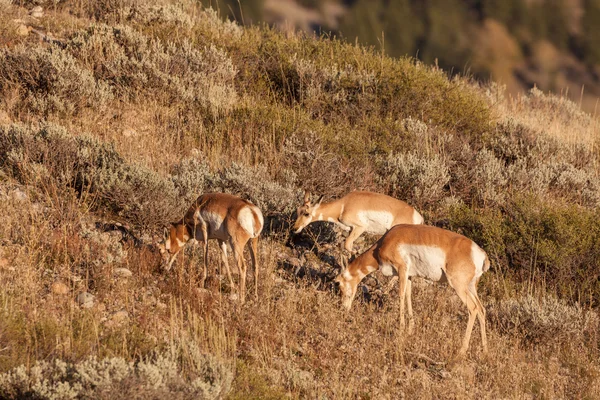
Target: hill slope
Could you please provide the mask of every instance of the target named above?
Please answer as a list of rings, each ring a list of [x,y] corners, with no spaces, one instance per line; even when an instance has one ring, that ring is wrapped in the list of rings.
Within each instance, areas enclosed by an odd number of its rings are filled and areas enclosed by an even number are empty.
[[[34,17],[28,8],[0,1],[0,216],[0,373],[0,392],[5,397],[36,394],[42,397],[164,397],[167,392],[182,398],[379,397],[594,397],[600,390],[598,357],[599,233],[598,122],[565,98],[534,91],[510,100],[497,85],[482,86],[408,58],[397,59],[336,40],[284,34],[268,28],[245,28],[220,20],[215,12],[191,2],[59,2]],[[493,265],[480,284],[481,298],[488,310],[491,356],[483,357],[474,337],[468,361],[445,364],[455,352],[467,321],[458,298],[445,286],[415,284],[415,334],[409,336],[397,328],[397,295],[384,292],[384,277],[367,278],[363,297],[350,314],[343,313],[331,281],[337,270],[337,232],[323,224],[290,241],[289,224],[304,188],[333,198],[355,189],[376,190],[404,199],[424,213],[427,222],[458,231],[473,239],[489,253]],[[216,277],[204,288],[198,287],[201,252],[191,247],[171,274],[163,273],[153,244],[169,221],[177,219],[197,194],[221,190],[251,199],[268,218],[261,246],[260,298],[240,306]],[[217,249],[211,244],[211,266],[216,269]],[[87,303],[82,292],[95,296]]]

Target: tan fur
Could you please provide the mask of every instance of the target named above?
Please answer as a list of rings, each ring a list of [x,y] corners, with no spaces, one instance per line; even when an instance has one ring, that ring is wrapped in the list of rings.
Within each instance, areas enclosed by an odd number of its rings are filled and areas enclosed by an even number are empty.
[[[392,228],[374,245],[354,260],[335,280],[340,283],[344,307],[349,310],[356,292],[357,287],[363,277],[374,271],[373,267],[392,266],[398,275],[400,302],[400,325],[404,327],[404,300],[407,299],[409,316],[409,332],[413,326],[410,276],[424,276],[421,271],[429,266],[428,272],[435,272],[438,267],[442,269],[440,276],[447,279],[468,309],[469,317],[467,328],[459,354],[463,357],[467,351],[475,318],[479,318],[483,350],[487,353],[487,341],[485,327],[485,311],[477,295],[476,286],[481,274],[489,269],[489,260],[486,254],[469,239],[459,234],[439,228],[425,225],[410,225],[402,224]],[[479,259],[482,265],[475,265],[473,259]],[[428,256],[427,249],[433,255],[430,262]],[[443,260],[439,265],[433,262]],[[438,258],[443,255],[443,259]]]
[[[227,259],[225,242],[229,243],[233,251],[240,275],[239,293],[242,303],[245,298],[245,286],[247,266],[243,256],[243,250],[246,244],[252,238],[250,250],[255,276],[255,296],[258,296],[257,286],[258,280],[257,245],[259,236],[263,227],[263,218],[259,209],[250,202],[229,194],[219,193],[209,193],[201,196],[191,205],[182,219],[172,225],[163,243],[159,245],[162,253],[169,256],[167,270],[171,267],[177,255],[192,237],[204,244],[204,260],[203,283],[207,276],[208,240],[213,239],[218,239],[223,254],[222,259],[225,265],[230,285],[234,287],[233,281]],[[241,210],[247,208],[252,210],[254,232],[248,232],[239,224],[238,217]]]
[[[390,215],[383,227],[381,233],[398,224],[404,224],[423,223],[423,218],[414,208],[402,201],[383,194],[363,191],[354,191],[339,199],[328,203],[321,204],[320,198],[314,206],[310,201],[310,193],[305,192],[304,203],[297,210],[297,217],[293,229],[297,233],[310,223],[317,221],[330,221],[338,223],[347,229],[351,231],[344,244],[344,248],[349,252],[353,252],[353,243],[362,233],[371,231],[377,225],[364,220],[365,211],[375,214]]]

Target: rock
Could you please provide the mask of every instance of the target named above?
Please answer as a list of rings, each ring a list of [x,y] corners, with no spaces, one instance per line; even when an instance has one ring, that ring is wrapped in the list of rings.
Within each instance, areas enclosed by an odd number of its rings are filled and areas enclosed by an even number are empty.
[[[452,375],[450,372],[443,370],[439,372],[440,377],[443,379],[449,379],[453,376]]]
[[[42,18],[44,15],[43,8],[40,6],[35,6],[29,13],[30,15],[35,18]]]
[[[51,289],[52,293],[59,295],[65,295],[69,293],[69,287],[64,283],[59,281],[55,281],[51,286]]]
[[[122,135],[125,137],[134,137],[138,135],[137,131],[131,128],[127,128],[122,131]]]
[[[129,320],[129,315],[127,311],[123,310],[111,314],[105,324],[108,327],[114,327],[119,326],[125,323]]]
[[[127,278],[132,276],[132,272],[129,269],[125,268],[115,268],[114,271],[114,275],[117,277],[123,278]]]
[[[290,257],[285,260],[292,266],[298,268],[302,266],[302,261],[298,258],[294,257]]]
[[[20,36],[26,36],[29,34],[30,30],[31,29],[27,26],[23,24],[20,24],[16,29],[16,34]]]
[[[24,192],[21,190],[17,188],[18,189],[15,189],[10,192],[10,196],[13,200],[18,202],[25,201],[28,197],[28,195]]]
[[[12,122],[10,117],[9,115],[6,111],[2,110],[0,110],[0,124],[8,124]]]
[[[231,293],[229,296],[229,300],[233,301],[237,301],[239,297],[237,293]]]
[[[0,258],[0,269],[4,269],[8,267],[9,265],[9,260],[6,258]]]
[[[95,300],[95,296],[87,292],[81,292],[77,297],[77,303],[83,308],[89,308],[93,307]]]

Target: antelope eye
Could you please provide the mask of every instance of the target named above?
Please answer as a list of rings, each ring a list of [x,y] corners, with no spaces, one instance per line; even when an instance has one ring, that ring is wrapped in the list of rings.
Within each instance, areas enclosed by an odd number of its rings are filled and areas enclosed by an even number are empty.
[[[304,215],[306,217],[310,216],[311,215],[307,212],[305,212]]]

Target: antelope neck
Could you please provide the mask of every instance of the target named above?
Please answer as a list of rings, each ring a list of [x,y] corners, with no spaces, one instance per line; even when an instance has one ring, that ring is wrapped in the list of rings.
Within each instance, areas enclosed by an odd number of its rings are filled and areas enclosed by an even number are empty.
[[[328,220],[326,219],[331,218],[339,220],[343,206],[339,202],[335,201],[329,203],[321,204],[318,208],[316,214],[317,218],[318,217],[322,215],[322,218],[318,218],[320,220]]]

